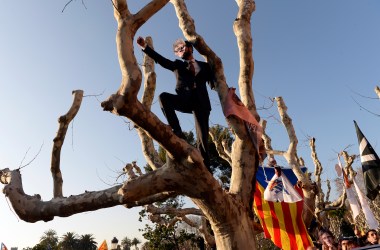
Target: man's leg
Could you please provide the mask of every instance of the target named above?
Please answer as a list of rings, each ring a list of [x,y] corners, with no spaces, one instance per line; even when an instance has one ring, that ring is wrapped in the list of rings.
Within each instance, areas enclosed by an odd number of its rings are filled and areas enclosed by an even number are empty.
[[[195,120],[195,124],[197,137],[197,146],[201,153],[204,159],[204,163],[210,172],[211,172],[209,155],[208,145],[209,123],[209,118],[210,112],[208,111],[193,111]]]
[[[161,108],[169,124],[172,128],[174,133],[178,136],[183,137],[182,130],[177,116],[175,112],[177,110],[185,113],[189,113],[191,112],[188,106],[188,101],[184,98],[181,96],[164,92],[159,95],[159,100]]]

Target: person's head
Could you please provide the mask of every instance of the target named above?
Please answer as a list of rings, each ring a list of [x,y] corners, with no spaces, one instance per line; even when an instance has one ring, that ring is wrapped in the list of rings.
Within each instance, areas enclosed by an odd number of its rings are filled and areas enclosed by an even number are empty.
[[[192,59],[193,49],[193,47],[191,43],[182,39],[177,39],[173,44],[173,50],[176,55],[181,58],[187,60]]]
[[[377,232],[375,229],[371,229],[367,231],[366,235],[366,239],[369,243],[373,244],[377,244],[379,239]]]
[[[350,250],[356,247],[359,247],[359,245],[356,237],[351,236],[349,237],[341,237],[339,241],[339,249],[344,250]]]
[[[335,242],[335,239],[332,233],[332,232],[327,229],[322,229],[324,228],[320,229],[318,234],[320,243],[329,247],[330,247],[334,246]]]
[[[276,160],[272,157],[271,156],[268,160],[268,165],[273,167],[273,166],[277,165],[277,164]]]

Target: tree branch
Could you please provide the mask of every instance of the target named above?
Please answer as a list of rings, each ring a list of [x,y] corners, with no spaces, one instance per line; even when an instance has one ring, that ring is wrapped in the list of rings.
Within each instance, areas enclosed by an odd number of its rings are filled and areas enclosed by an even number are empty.
[[[144,55],[143,60],[143,64],[142,66],[144,74],[144,89],[141,103],[149,110],[151,110],[151,106],[154,98],[156,86],[156,75],[155,71],[154,60],[145,54]],[[143,153],[146,160],[150,167],[154,170],[160,167],[164,164],[160,158],[154,146],[153,140],[148,135],[143,129],[137,126],[137,130],[140,136]],[[152,38],[148,36],[144,41],[152,48],[154,48]]]
[[[155,14],[165,6],[170,0],[152,0],[150,3],[145,6],[139,11],[134,15],[133,20],[134,18],[134,23],[136,24],[134,28],[136,32],[147,20],[148,20]]]
[[[301,169],[300,160],[297,155],[297,149],[298,141],[292,121],[290,117],[287,112],[287,107],[284,102],[282,97],[276,97],[275,99],[277,103],[278,111],[282,122],[286,129],[288,135],[289,141],[289,146],[287,152],[283,155],[292,169],[298,180],[302,182],[302,188],[304,196],[304,201],[306,205],[309,209],[303,211],[303,217],[305,225],[309,225],[314,215],[315,205],[315,192],[308,175],[303,173]]]
[[[139,200],[145,197],[149,197],[158,193],[167,192],[176,192],[179,194],[185,194],[190,197],[195,198],[199,198],[206,192],[215,193],[210,191],[210,188],[222,189],[219,184],[210,174],[208,175],[203,172],[203,169],[197,168],[192,168],[183,162],[181,163],[173,162],[170,164],[166,164],[162,167],[154,171],[148,173],[138,178],[132,179],[127,182],[120,188],[119,192],[126,201],[135,200]],[[211,195],[210,200],[204,199],[205,202],[211,202],[214,195]],[[198,176],[198,178],[194,178],[194,176]]]
[[[165,192],[159,193],[146,197],[144,197],[132,203],[127,203],[124,205],[128,208],[134,207],[137,206],[142,206],[154,203],[155,202],[162,202],[170,198],[174,198],[174,197],[178,196],[178,193],[174,191],[170,191],[172,192]]]
[[[129,179],[133,179],[137,178],[137,177],[142,175],[141,169],[137,166],[135,161],[131,162],[133,163],[129,163],[123,168],[123,172],[127,174],[129,177]],[[136,175],[134,169],[135,169],[138,174],[139,175]]]
[[[252,37],[251,32],[246,32],[247,30],[251,30],[251,17],[255,9],[255,2],[252,0],[240,0],[236,1],[239,7],[239,11],[237,17],[234,22],[233,27],[234,32],[237,39],[237,43],[239,50],[240,58],[239,85],[239,90],[241,94],[241,99],[244,104],[252,113],[259,122],[260,118],[256,111],[256,106],[252,88],[252,81],[254,70],[254,63],[252,53]]]
[[[318,158],[317,152],[316,151],[315,138],[310,138],[309,143],[311,150],[311,157],[315,166],[315,170],[314,173],[316,186],[317,192],[315,202],[316,209],[315,209],[314,213],[317,218],[319,218],[319,214],[324,208],[325,203],[323,189],[322,191],[321,180],[321,176],[323,169],[322,165]]]
[[[307,177],[301,170],[300,167],[297,154],[297,149],[298,141],[292,121],[290,117],[287,112],[287,107],[284,102],[282,97],[276,97],[275,99],[277,103],[278,111],[281,118],[281,120],[286,129],[288,135],[289,141],[289,146],[287,151],[284,155],[285,158],[289,164],[289,165],[293,170],[298,179],[298,180],[302,181],[303,185],[310,185],[309,179]]]
[[[112,207],[121,204],[117,192],[121,185],[110,188],[105,190],[93,192],[88,192],[78,195],[72,195],[66,198],[55,198],[49,201],[42,201],[40,195],[31,196],[24,193],[20,171],[15,170],[4,169],[0,171],[1,178],[0,179],[2,184],[7,184],[3,190],[4,194],[8,197],[17,215],[26,222],[47,221],[53,220],[55,216],[65,217],[84,212],[98,210],[98,209]]]
[[[203,212],[199,209],[195,208],[175,208],[170,206],[164,207],[157,207],[153,205],[149,205],[145,207],[147,211],[148,212],[154,215],[160,215],[165,214],[174,215],[180,217],[188,215],[191,215],[204,216]]]
[[[194,208],[181,209],[177,209],[170,207],[159,208],[152,205],[146,207],[148,213],[150,213],[149,218],[153,221],[162,225],[169,227],[174,226],[176,222],[180,221],[184,222],[190,226],[197,229],[200,233],[208,246],[215,246],[215,238],[210,233],[207,226],[207,220],[204,216],[201,210]],[[160,215],[167,214],[174,216],[174,218],[166,222]],[[187,215],[194,215],[201,219],[200,225],[195,221],[189,218]]]
[[[232,165],[231,157],[231,153],[227,145],[228,143],[224,140],[220,138],[217,138],[217,136],[212,129],[211,131],[210,129],[209,134],[213,142],[220,157],[225,160],[231,165]]]
[[[67,113],[58,119],[59,124],[59,128],[56,136],[53,140],[54,144],[53,145],[51,160],[51,171],[53,179],[53,193],[55,198],[63,197],[62,188],[63,181],[62,174],[60,168],[60,161],[61,149],[63,145],[67,130],[70,123],[74,118],[78,112],[80,108],[83,96],[83,90],[76,90],[72,92],[74,97],[72,105]]]

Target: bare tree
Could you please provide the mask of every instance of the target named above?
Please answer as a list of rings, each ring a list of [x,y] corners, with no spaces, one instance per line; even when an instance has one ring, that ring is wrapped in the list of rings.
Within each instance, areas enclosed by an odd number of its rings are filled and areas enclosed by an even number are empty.
[[[127,0],[113,0],[114,14],[118,27],[116,37],[116,44],[122,78],[119,89],[101,104],[104,110],[131,120],[139,130],[148,162],[154,171],[144,174],[134,175],[130,172],[135,169],[133,164],[125,167],[130,177],[123,185],[117,185],[107,189],[64,197],[62,192],[63,175],[60,169],[60,149],[63,144],[67,127],[79,108],[83,91],[74,91],[74,102],[69,112],[59,119],[60,126],[54,144],[51,163],[51,168],[54,184],[54,198],[48,201],[42,201],[39,195],[30,196],[23,191],[20,169],[12,170],[8,168],[1,170],[1,182],[5,184],[4,191],[15,211],[22,220],[29,222],[53,220],[55,216],[64,217],[79,213],[121,205],[128,207],[140,206],[180,194],[190,197],[210,223],[215,239],[216,246],[220,249],[255,249],[255,232],[252,220],[251,198],[255,173],[258,166],[258,154],[241,119],[231,117],[227,119],[236,137],[231,150],[231,159],[232,173],[230,189],[226,191],[208,171],[198,150],[173,134],[169,126],[160,121],[157,116],[150,111],[149,101],[139,101],[137,97],[142,81],[142,73],[137,63],[133,48],[134,36],[141,26],[170,1],[168,0],[153,0],[134,14],[130,13]],[[234,24],[234,28],[240,55],[240,72],[238,82],[242,102],[258,119],[252,87],[253,67],[251,25],[250,20],[256,4],[253,0],[236,1],[239,8]],[[221,60],[211,49],[201,35],[196,33],[194,22],[183,0],[172,0],[179,24],[185,38],[190,41],[211,66],[215,74],[216,88],[223,108],[228,89]],[[159,143],[168,153],[167,162],[162,164],[152,150],[152,139]],[[145,92],[148,99],[155,92],[146,87]],[[148,83],[150,77],[154,77],[154,71],[145,74]]]
[[[143,152],[146,160],[153,171],[143,174],[135,162],[126,164],[122,173],[128,176],[127,181],[104,190],[88,192],[67,197],[63,196],[63,174],[60,168],[60,154],[68,126],[79,110],[83,94],[81,90],[73,91],[74,100],[69,112],[59,118],[59,127],[54,142],[51,159],[51,171],[53,179],[53,199],[43,202],[38,194],[33,196],[24,193],[20,169],[12,170],[7,168],[0,171],[0,182],[5,184],[4,192],[18,216],[26,222],[47,221],[53,220],[55,216],[65,217],[80,213],[122,205],[129,207],[144,206],[151,215],[152,220],[158,220],[161,213],[171,213],[176,215],[169,224],[181,221],[197,228],[209,246],[216,245],[218,249],[256,249],[254,236],[257,232],[256,225],[253,221],[252,200],[256,170],[259,164],[258,153],[250,138],[243,121],[233,116],[228,117],[228,122],[234,135],[234,142],[230,148],[226,142],[218,140],[211,131],[211,136],[221,157],[229,163],[232,169],[231,182],[228,190],[208,171],[198,150],[173,134],[172,129],[150,111],[155,92],[155,80],[154,61],[145,55],[142,70],[138,64],[134,52],[134,38],[140,27],[170,2],[173,6],[183,35],[205,59],[211,66],[215,74],[216,88],[222,108],[225,106],[228,89],[221,59],[214,52],[200,34],[196,32],[194,21],[188,11],[184,0],[152,0],[146,5],[134,14],[130,12],[127,0],[113,0],[114,16],[118,26],[116,37],[116,44],[122,78],[120,85],[117,91],[102,103],[102,108],[106,111],[129,119],[135,126],[141,139]],[[271,146],[271,138],[264,133],[263,137],[267,153],[284,157],[302,184],[307,210],[303,211],[306,225],[325,208],[324,198],[320,184],[321,165],[317,158],[314,139],[310,140],[315,168],[316,184],[299,169],[304,165],[302,158],[297,155],[298,140],[284,101],[280,96],[275,99],[281,120],[288,134],[289,142],[287,150],[274,150]],[[237,80],[242,102],[258,120],[252,82],[254,63],[252,54],[251,17],[255,9],[255,2],[251,0],[236,0],[239,9],[233,25],[239,50],[240,62],[240,72]],[[189,196],[197,207],[188,209],[158,208],[150,204],[167,199],[179,195]],[[154,147],[154,140],[167,151],[167,160],[163,163]],[[195,215],[202,218],[201,223],[195,224],[188,215]],[[144,93],[139,101],[137,96],[143,84]],[[152,39],[148,37],[145,41],[153,48]],[[214,233],[207,232],[207,221]],[[261,124],[265,128],[265,120]],[[377,86],[376,93],[380,92]]]

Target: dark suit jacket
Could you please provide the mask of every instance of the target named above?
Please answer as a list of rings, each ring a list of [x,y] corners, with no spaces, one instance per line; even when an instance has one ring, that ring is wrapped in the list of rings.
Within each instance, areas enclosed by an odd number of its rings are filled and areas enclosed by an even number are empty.
[[[199,104],[199,108],[204,109],[210,111],[211,107],[206,85],[207,81],[213,90],[214,86],[213,73],[208,63],[195,60],[201,69],[195,77],[191,73],[188,68],[188,64],[186,61],[178,60],[172,61],[162,56],[147,45],[143,51],[157,63],[158,63],[163,67],[174,72],[176,79],[176,87],[175,89],[178,95],[182,95],[187,96],[191,94],[193,97],[193,101],[197,103],[194,104]]]

